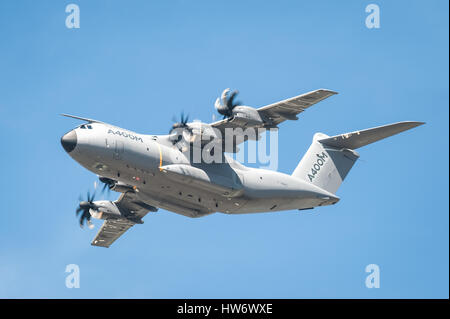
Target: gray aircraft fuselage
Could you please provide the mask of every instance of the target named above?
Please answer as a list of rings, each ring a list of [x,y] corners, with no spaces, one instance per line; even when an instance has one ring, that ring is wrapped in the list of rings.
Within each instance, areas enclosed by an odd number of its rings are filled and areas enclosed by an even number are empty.
[[[147,204],[190,217],[199,217],[215,212],[237,214],[313,208],[313,207],[334,204],[340,199],[335,195],[302,179],[278,172],[267,170],[247,167],[225,155],[222,163],[194,163],[187,154],[172,144],[168,135],[144,135],[104,123],[95,122],[82,125],[69,132],[62,138],[63,146],[72,158],[84,167],[99,176],[106,177],[135,188],[140,199]],[[172,174],[171,167],[191,170],[206,176],[203,180],[193,179],[178,172]]]

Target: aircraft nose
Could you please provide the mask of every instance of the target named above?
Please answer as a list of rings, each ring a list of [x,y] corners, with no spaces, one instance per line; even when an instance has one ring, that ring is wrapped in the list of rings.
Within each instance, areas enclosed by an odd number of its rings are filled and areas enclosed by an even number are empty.
[[[74,129],[64,135],[61,139],[61,143],[66,152],[71,153],[69,152],[73,151],[77,143],[77,135]]]

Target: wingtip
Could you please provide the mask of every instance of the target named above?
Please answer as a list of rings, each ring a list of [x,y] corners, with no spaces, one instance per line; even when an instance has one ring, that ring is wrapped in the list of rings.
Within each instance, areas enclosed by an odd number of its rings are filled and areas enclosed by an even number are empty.
[[[72,118],[76,118],[72,115],[64,113],[60,113],[59,115],[65,117]]]
[[[66,117],[75,119],[85,121],[91,123],[103,123],[103,122],[92,119],[81,117],[73,115],[62,113],[59,115]]]
[[[340,94],[336,91],[324,88],[322,88],[318,90],[320,90],[325,91],[331,94]]]
[[[426,122],[416,121],[405,121],[405,123],[407,123],[411,124],[412,127],[416,127],[426,124]]]
[[[426,124],[426,122],[416,121],[401,121],[393,123],[386,125],[405,125],[409,126],[414,127],[420,126]]]

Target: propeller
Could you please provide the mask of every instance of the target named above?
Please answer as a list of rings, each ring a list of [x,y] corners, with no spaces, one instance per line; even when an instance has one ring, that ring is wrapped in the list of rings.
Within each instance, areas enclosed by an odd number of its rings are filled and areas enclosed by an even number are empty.
[[[172,143],[175,144],[181,140],[183,131],[186,130],[190,133],[192,133],[192,129],[189,127],[188,122],[189,116],[187,115],[185,116],[183,111],[180,116],[180,121],[176,121],[175,116],[172,120],[176,123],[173,124],[171,129],[169,133],[171,135],[173,135],[174,131],[176,133],[172,139]]]
[[[185,117],[184,112],[182,112],[180,116],[180,120],[178,123],[175,117],[172,118],[172,119],[175,123],[173,124],[171,129],[170,131],[171,133],[174,129],[181,128],[188,128],[188,125],[187,125],[189,117],[188,115],[186,116]]]
[[[228,88],[223,91],[223,92],[220,98],[217,98],[216,102],[215,103],[215,107],[219,114],[223,115],[223,119],[232,117],[233,113],[232,114],[233,109],[237,106],[241,105],[243,104],[239,101],[235,101],[235,99],[239,92],[236,90],[232,91]]]
[[[109,195],[112,186],[113,188],[116,182],[115,180],[105,177],[100,176],[99,178],[100,182],[102,182],[104,184],[101,191],[103,195],[106,189]]]
[[[87,195],[87,200],[83,200],[80,194],[79,201],[80,201],[79,206],[76,210],[76,215],[80,217],[79,218],[80,227],[83,228],[85,220],[89,228],[93,228],[93,223],[89,220],[91,219],[91,215],[89,211],[91,209],[97,209],[97,206],[93,203],[95,195],[95,194],[90,195],[90,193],[88,190]]]

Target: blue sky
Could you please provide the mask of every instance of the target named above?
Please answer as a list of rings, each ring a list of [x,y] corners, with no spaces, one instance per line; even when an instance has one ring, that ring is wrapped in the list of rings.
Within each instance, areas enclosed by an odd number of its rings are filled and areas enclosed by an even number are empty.
[[[449,198],[448,123],[449,84],[448,1],[439,1],[165,1],[74,1],[81,9],[81,29],[65,28],[67,1],[0,1],[0,131],[2,138],[2,209],[0,228],[0,298],[105,298],[349,298],[449,298]],[[79,122],[57,116],[63,112],[94,118],[142,133],[166,134],[173,116],[183,110],[194,118],[210,122],[215,98],[227,87],[239,89],[242,102],[257,107],[322,87],[340,92],[303,113],[299,121],[283,123],[279,133],[279,171],[291,173],[310,143],[315,131],[332,135],[404,120],[424,121],[428,124],[359,150],[361,157],[337,193],[342,200],[335,206],[300,213],[296,211],[235,216],[217,214],[194,220],[162,210],[145,216],[145,224],[136,226],[108,250],[89,245],[97,230],[80,230],[75,215],[78,195],[92,189],[96,176],[82,168],[65,153],[58,139]],[[381,29],[365,28],[365,6],[376,2],[381,9]],[[374,263],[381,267],[381,289],[365,288],[365,266]],[[81,274],[80,289],[65,288],[66,264],[79,264]]]

